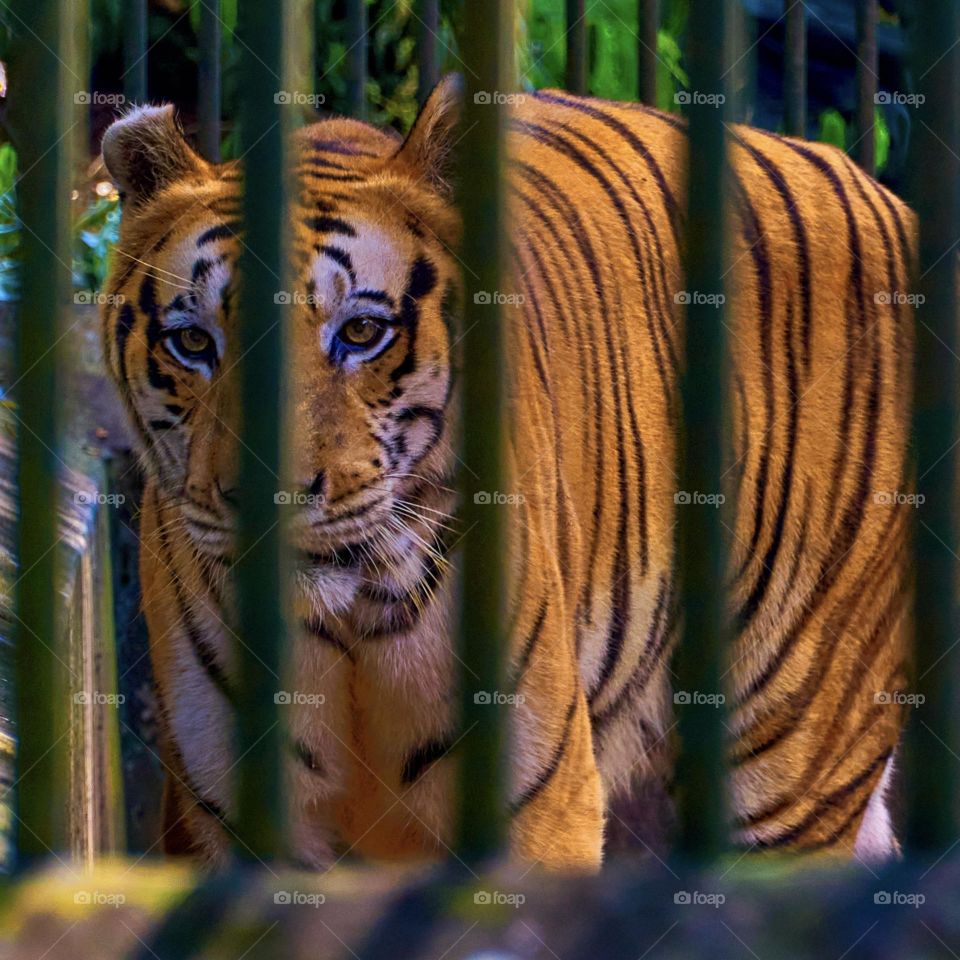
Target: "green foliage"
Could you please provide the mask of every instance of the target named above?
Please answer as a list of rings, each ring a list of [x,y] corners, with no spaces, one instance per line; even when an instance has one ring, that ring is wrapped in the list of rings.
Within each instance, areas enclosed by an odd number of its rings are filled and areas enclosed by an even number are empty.
[[[611,0],[588,9],[588,37],[591,68],[588,88],[593,95],[618,100],[635,100],[637,95],[638,55],[636,34],[637,0]],[[565,39],[566,22],[564,0],[530,0],[523,18],[522,37],[526,42],[518,55],[518,70],[522,85],[529,89],[563,86],[566,50]],[[658,105],[663,109],[674,109],[674,93],[686,86],[689,80],[683,68],[680,40],[686,22],[687,0],[668,0],[657,40],[657,79]]]
[[[817,140],[833,145],[844,151],[851,150],[854,142],[853,125],[848,123],[840,112],[832,107],[820,113]],[[879,174],[884,170],[889,159],[890,145],[890,130],[882,110],[875,110],[874,120],[875,128],[875,151],[876,169]]]
[[[73,284],[77,290],[99,290],[107,275],[110,254],[117,241],[120,216],[119,202],[115,199],[99,197],[76,220],[73,226]],[[17,300],[19,287],[20,235],[21,228],[16,205],[16,180],[17,158],[14,147],[10,143],[0,144],[0,301]]]

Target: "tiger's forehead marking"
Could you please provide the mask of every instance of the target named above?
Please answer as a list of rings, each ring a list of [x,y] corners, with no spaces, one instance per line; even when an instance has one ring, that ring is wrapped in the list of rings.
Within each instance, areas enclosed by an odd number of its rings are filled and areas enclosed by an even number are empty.
[[[352,223],[354,236],[339,232],[325,235],[317,242],[309,269],[307,286],[312,286],[320,304],[329,309],[335,309],[349,293],[361,291],[384,294],[396,302],[402,293],[408,272],[409,244],[404,237],[373,223]]]

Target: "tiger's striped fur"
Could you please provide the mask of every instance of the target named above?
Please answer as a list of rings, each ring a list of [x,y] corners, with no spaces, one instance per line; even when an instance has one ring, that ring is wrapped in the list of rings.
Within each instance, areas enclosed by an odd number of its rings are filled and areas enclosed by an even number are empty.
[[[509,133],[514,297],[507,311],[512,435],[509,458],[511,548],[511,663],[521,701],[512,712],[512,841],[518,855],[553,866],[598,865],[609,808],[638,782],[667,778],[672,726],[668,658],[678,625],[674,528],[679,494],[675,471],[681,336],[684,128],[678,119],[646,108],[546,91],[521,99]],[[734,431],[724,510],[734,546],[731,598],[739,634],[731,657],[733,793],[738,841],[751,847],[852,853],[869,803],[862,852],[883,856],[896,850],[883,796],[901,726],[901,708],[878,695],[905,685],[905,503],[880,495],[905,491],[912,318],[900,297],[907,289],[914,223],[906,207],[834,149],[735,127],[730,332]],[[290,218],[295,278],[289,374],[294,405],[294,470],[300,493],[322,496],[296,512],[292,536],[300,558],[290,685],[325,702],[289,706],[291,804],[297,855],[319,865],[349,849],[377,857],[422,856],[448,844],[455,737],[451,708],[456,665],[450,638],[455,595],[454,458],[458,222],[443,184],[458,96],[448,81],[433,94],[407,141],[352,120],[324,120],[297,134],[300,192]],[[207,165],[188,149],[167,108],[138,110],[113,126],[105,138],[104,158],[127,196],[121,241],[104,318],[105,353],[141,438],[147,487],[143,508],[143,579],[172,794],[171,835],[215,862],[225,857],[231,831],[230,489],[235,486],[232,269],[238,255],[239,169]],[[360,311],[380,316],[388,331],[373,355],[342,354],[341,325]],[[190,323],[206,331],[217,353],[207,369],[187,369],[171,348],[171,327]]]

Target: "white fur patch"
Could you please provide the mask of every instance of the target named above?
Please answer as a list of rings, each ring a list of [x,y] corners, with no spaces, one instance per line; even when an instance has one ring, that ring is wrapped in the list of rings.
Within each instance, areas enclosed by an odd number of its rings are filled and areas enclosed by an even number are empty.
[[[856,857],[867,863],[879,863],[899,854],[899,845],[896,839],[886,797],[891,782],[894,768],[894,755],[887,760],[884,771],[871,796],[857,836],[854,851]]]

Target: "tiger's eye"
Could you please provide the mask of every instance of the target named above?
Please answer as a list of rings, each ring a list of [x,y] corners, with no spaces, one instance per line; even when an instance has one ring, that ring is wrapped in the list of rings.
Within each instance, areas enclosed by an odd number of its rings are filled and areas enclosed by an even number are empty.
[[[338,333],[340,337],[347,345],[361,347],[371,345],[382,333],[382,325],[374,319],[361,317],[347,321]]]
[[[177,338],[180,346],[187,354],[201,354],[207,351],[210,347],[212,342],[211,337],[207,333],[196,327],[188,327],[178,331]]]

